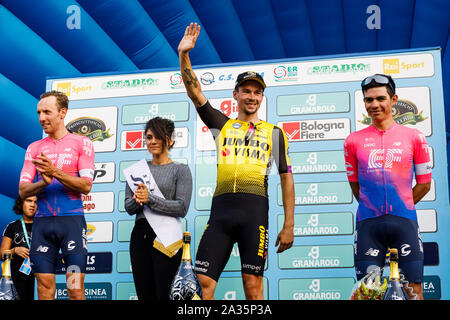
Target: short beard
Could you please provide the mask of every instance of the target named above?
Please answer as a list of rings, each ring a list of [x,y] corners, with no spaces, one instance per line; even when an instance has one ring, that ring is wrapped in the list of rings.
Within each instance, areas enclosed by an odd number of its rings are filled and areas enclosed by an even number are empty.
[[[247,115],[252,115],[258,112],[258,110],[253,111],[249,111],[246,109],[244,109],[243,112]]]

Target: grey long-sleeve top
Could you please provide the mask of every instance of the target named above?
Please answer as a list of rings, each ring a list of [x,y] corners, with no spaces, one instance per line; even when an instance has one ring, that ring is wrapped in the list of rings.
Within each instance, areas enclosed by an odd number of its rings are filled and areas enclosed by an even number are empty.
[[[145,205],[157,213],[174,217],[185,217],[189,208],[192,192],[192,178],[190,170],[187,165],[176,162],[172,162],[168,164],[158,165],[154,165],[147,161],[147,163],[158,187],[165,198],[165,199],[156,196],[149,193],[148,201]],[[134,193],[126,183],[125,204],[125,209],[129,215],[136,215],[136,220],[144,218],[143,207],[133,197]]]

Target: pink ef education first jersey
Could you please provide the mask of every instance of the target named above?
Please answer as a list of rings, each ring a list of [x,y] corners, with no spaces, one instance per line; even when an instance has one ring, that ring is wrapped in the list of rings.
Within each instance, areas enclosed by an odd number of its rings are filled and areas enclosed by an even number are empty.
[[[25,182],[33,182],[36,174],[38,181],[42,179],[41,174],[36,170],[36,166],[31,161],[43,152],[48,157],[57,168],[72,176],[87,178],[92,184],[94,173],[94,159],[95,155],[92,141],[86,137],[69,133],[62,138],[57,140],[48,137],[30,144],[26,152],[24,164],[23,168],[21,172],[19,184]],[[42,192],[38,194],[36,217],[71,215],[84,215],[81,193],[70,189],[61,184],[57,179],[53,178],[51,184],[46,187]]]
[[[349,182],[359,182],[360,188],[359,203],[356,221],[362,220],[388,214],[396,215],[418,221],[413,200],[412,186],[413,172],[415,172],[416,183],[426,183],[431,181],[431,164],[428,144],[423,134],[419,131],[395,123],[385,131],[379,130],[372,125],[366,128],[350,134],[344,142],[344,152],[347,174]]]

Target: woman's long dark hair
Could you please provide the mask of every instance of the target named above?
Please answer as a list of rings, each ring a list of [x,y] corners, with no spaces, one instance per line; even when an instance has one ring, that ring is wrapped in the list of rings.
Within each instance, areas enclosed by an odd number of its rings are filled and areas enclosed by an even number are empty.
[[[16,214],[21,215],[23,214],[23,205],[24,201],[23,200],[20,196],[17,196],[15,203],[13,207],[13,210]]]

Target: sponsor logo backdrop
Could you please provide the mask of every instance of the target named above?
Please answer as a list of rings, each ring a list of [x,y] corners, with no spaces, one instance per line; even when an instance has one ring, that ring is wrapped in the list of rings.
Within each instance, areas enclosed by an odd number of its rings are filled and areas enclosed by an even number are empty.
[[[274,246],[277,234],[284,221],[279,178],[275,165],[269,177],[270,216],[269,221],[269,250],[264,277],[264,298],[269,299],[348,299],[355,280],[353,253],[354,221],[357,206],[347,182],[343,153],[343,141],[349,133],[371,125],[362,101],[360,82],[364,77],[376,73],[389,73],[395,78],[401,103],[396,107],[396,122],[418,129],[425,133],[433,155],[433,187],[428,196],[417,205],[419,221],[426,257],[424,292],[426,299],[450,299],[450,241],[448,237],[450,230],[445,132],[439,49],[422,51],[395,51],[363,55],[335,56],[312,60],[281,60],[248,65],[201,67],[195,70],[204,91],[214,107],[231,117],[236,117],[237,107],[232,95],[235,79],[240,72],[253,70],[262,74],[267,84],[264,100],[259,113],[260,118],[283,127],[289,139],[295,186],[295,238],[293,248],[279,255]],[[176,126],[176,144],[171,153],[171,158],[189,165],[194,180],[191,206],[182,226],[193,234],[192,254],[194,258],[199,240],[208,220],[210,204],[216,181],[216,160],[213,140],[208,129],[197,116],[195,108],[187,96],[178,69],[128,74],[104,74],[74,78],[48,78],[47,89],[66,91],[71,101],[66,123],[77,133],[89,136],[94,142],[96,157],[95,183],[91,193],[84,197],[89,252],[88,263],[90,268],[86,278],[87,299],[137,299],[132,278],[129,254],[129,238],[135,219],[124,211],[125,181],[122,170],[140,159],[149,157],[143,138],[144,122],[156,116],[172,119]],[[240,276],[239,249],[235,246],[217,287],[216,299],[244,299]],[[63,274],[57,274],[58,299],[67,299]]]

